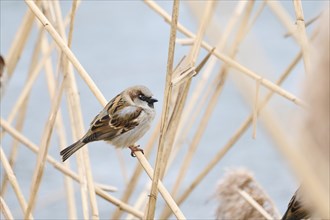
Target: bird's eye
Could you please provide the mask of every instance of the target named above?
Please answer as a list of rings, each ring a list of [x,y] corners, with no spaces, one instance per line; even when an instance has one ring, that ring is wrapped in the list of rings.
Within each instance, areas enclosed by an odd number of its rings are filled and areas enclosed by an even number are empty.
[[[144,101],[145,100],[145,96],[141,94],[137,97],[139,97],[139,99]]]

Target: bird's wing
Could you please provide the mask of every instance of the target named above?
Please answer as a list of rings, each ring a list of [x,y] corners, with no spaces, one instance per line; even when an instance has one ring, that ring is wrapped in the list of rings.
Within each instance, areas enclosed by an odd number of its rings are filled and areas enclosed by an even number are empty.
[[[91,124],[90,129],[87,133],[83,141],[87,143],[92,141],[101,140],[110,140],[117,136],[126,132],[132,129],[138,125],[137,117],[143,112],[141,107],[132,106],[127,104],[118,96],[117,96],[107,104],[107,105],[94,119]]]
[[[308,219],[310,216],[310,214],[306,207],[305,208],[300,199],[298,195],[299,192],[299,188],[291,199],[288,205],[288,208],[286,212],[282,218],[282,220],[286,220],[303,219]]]

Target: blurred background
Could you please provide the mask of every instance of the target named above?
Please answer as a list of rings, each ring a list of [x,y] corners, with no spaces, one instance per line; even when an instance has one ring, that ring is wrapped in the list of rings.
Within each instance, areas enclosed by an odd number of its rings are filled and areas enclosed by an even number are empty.
[[[149,87],[159,101],[156,105],[157,117],[153,124],[153,129],[161,114],[164,91],[170,27],[162,18],[141,1],[82,1],[76,12],[72,45],[72,50],[106,98],[110,99],[129,86],[141,84]],[[217,204],[214,197],[217,184],[227,167],[246,167],[254,173],[256,179],[274,201],[280,212],[283,214],[291,197],[299,184],[289,166],[277,149],[271,136],[262,124],[262,120],[258,119],[256,140],[252,138],[252,128],[248,130],[201,183],[181,206],[183,212],[188,219],[213,219]],[[229,75],[201,142],[179,192],[187,187],[213,156],[228,140],[253,110],[253,104],[247,100],[254,100],[254,93],[244,92],[244,87],[236,77],[242,77],[249,85],[255,85],[255,81],[230,68]],[[266,4],[262,12],[241,44],[235,60],[274,83],[300,50],[296,41],[290,37],[283,37],[288,31]],[[117,198],[121,197],[129,178],[138,162],[130,156],[129,150],[125,149],[118,153],[113,147],[103,142],[96,142],[89,145],[89,153],[95,181],[117,187],[118,191],[111,194]],[[35,219],[66,219],[65,193],[62,174],[47,163],[42,181],[34,214]],[[42,72],[34,85],[30,96],[26,122],[22,133],[36,144],[40,144],[42,134],[50,109],[50,101],[45,76]],[[38,31],[36,23],[34,23],[32,31],[18,65],[1,98],[1,118],[7,118],[22,89],[27,77],[27,73]],[[23,1],[10,1],[0,0],[1,11],[0,52],[5,58],[28,7]],[[228,21],[232,15],[238,2],[234,1],[219,1],[204,39],[211,45],[215,45],[221,37]],[[300,108],[286,99],[275,94],[269,104],[288,136],[294,135],[297,129],[296,116]],[[24,194],[28,199],[32,176],[36,163],[36,155],[24,146],[20,145],[14,170]],[[81,78],[76,74],[84,121],[85,129],[102,107]],[[192,1],[182,1],[180,5],[179,22],[195,34],[200,20],[198,14],[202,12],[204,2]],[[302,59],[281,87],[301,98],[302,85],[305,75]],[[171,189],[175,180],[184,155],[198,125],[196,122],[178,155],[164,179],[165,186]],[[305,19],[309,20],[318,16],[325,7],[329,7],[326,1],[302,1]],[[23,218],[15,194],[9,186],[4,198],[16,219]],[[109,218],[115,207],[102,199],[97,198],[101,218]],[[62,111],[67,133],[68,143],[73,142],[65,101],[62,102]],[[55,134],[50,143],[49,154],[60,161],[59,144]],[[133,204],[149,179],[144,173],[129,203]],[[175,65],[188,53],[190,47],[176,44]],[[9,154],[12,140],[7,133],[1,140],[1,144],[6,154]],[[295,22],[294,6],[291,1],[281,1],[282,5]],[[172,1],[159,1],[159,5],[171,15]],[[61,1],[62,12],[65,16],[71,8],[71,1]],[[77,201],[78,217],[83,218],[79,201],[79,185],[75,183]],[[151,134],[151,129],[139,142],[141,147],[145,146]],[[191,91],[195,88],[204,71],[193,79]],[[222,63],[218,59],[212,74],[216,74]],[[149,160],[153,166],[157,152],[155,148]],[[316,22],[306,28],[309,35],[316,26]],[[264,3],[256,1],[252,14]],[[161,210],[164,203],[160,197],[156,206]],[[124,169],[117,158],[119,153],[123,158]],[[267,88],[261,87],[261,97],[268,92]],[[198,60],[202,59],[207,53],[203,48]],[[72,169],[77,170],[76,163],[72,162]],[[5,175],[1,165],[1,178]],[[178,33],[178,38],[184,38],[182,34]],[[228,52],[226,47],[223,52]],[[58,60],[54,55],[53,60]]]

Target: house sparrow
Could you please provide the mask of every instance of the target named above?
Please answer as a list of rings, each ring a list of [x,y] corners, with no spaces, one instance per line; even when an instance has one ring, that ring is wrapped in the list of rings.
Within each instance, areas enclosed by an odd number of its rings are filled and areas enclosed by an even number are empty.
[[[287,211],[285,213],[282,218],[282,220],[293,220],[308,219],[311,215],[309,210],[306,206],[305,201],[302,196],[301,188],[298,188],[298,189],[293,196],[290,201],[288,205]]]
[[[131,155],[134,156],[134,151],[142,151],[138,146],[134,146],[135,142],[143,136],[150,127],[150,125],[155,116],[154,103],[157,102],[157,99],[152,98],[152,94],[148,88],[144,86],[133,86],[125,90],[112,99],[98,115],[94,119],[91,123],[89,129],[85,135],[80,139],[60,152],[63,162],[79,149],[89,142],[104,140],[117,147],[128,147],[132,150]]]

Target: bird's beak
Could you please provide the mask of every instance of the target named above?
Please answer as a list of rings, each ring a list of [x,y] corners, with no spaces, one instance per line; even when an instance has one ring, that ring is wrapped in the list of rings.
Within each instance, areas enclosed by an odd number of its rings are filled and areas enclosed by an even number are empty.
[[[151,97],[146,100],[148,102],[148,106],[152,108],[154,108],[154,103],[157,102],[158,102],[158,100]]]
[[[148,103],[153,103],[158,102],[158,100],[153,98],[149,98]]]

